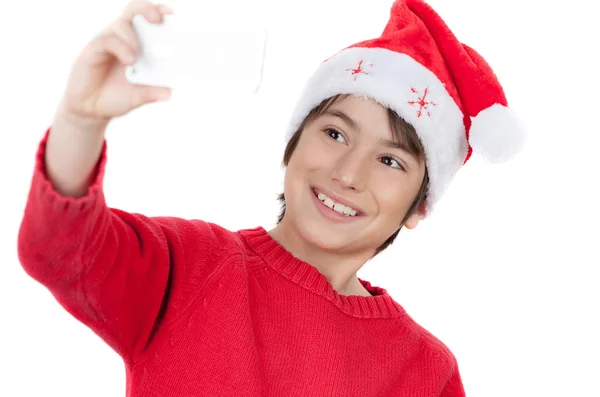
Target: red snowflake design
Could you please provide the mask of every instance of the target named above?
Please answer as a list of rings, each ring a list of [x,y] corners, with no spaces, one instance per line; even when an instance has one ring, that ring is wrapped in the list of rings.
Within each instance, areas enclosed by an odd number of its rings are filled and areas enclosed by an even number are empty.
[[[365,72],[362,65],[363,65],[364,60],[360,60],[356,68],[348,68],[344,70],[349,71],[350,71],[353,76],[354,74],[354,80],[355,82],[358,77],[358,76],[362,74],[367,75],[370,73],[366,72]],[[374,66],[372,65],[374,64],[369,64],[370,67]]]
[[[418,105],[420,107],[417,111],[417,117],[419,118],[425,114],[431,118],[430,110],[429,106],[437,106],[437,103],[427,99],[428,92],[428,88],[425,88],[422,96],[419,96],[419,91],[411,86],[411,92],[417,95],[417,100],[408,101],[408,105],[414,106]]]

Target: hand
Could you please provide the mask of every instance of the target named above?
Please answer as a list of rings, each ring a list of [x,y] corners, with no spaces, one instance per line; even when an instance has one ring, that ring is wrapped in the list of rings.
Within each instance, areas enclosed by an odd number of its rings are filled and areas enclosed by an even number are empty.
[[[156,5],[144,0],[137,0],[129,3],[119,18],[115,20],[100,34],[87,44],[73,64],[58,113],[83,125],[105,125],[112,118],[124,115],[132,110],[145,104],[170,98],[171,92],[169,88],[138,85],[128,82],[125,77],[125,67],[134,63],[139,50],[139,42],[132,24],[133,17],[137,14],[143,15],[149,23],[161,23],[164,15],[174,13],[167,5]]]

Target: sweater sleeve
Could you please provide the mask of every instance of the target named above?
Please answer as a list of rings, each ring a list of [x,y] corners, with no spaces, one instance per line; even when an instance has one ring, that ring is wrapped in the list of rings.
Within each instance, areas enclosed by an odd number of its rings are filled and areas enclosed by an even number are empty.
[[[452,371],[449,378],[442,391],[439,397],[466,397],[465,392],[460,373],[456,359],[454,355],[452,355],[453,365]]]
[[[176,218],[152,218],[107,207],[102,190],[102,183],[106,161],[106,141],[94,173],[91,185],[86,195],[80,198],[62,197],[53,187],[46,174],[44,162],[44,152],[49,128],[38,147],[32,181],[18,235],[18,255],[25,272],[48,289],[61,306],[98,335],[128,362],[134,362],[141,358],[159,321],[166,321],[187,304],[196,288],[214,267],[210,265],[213,245],[213,225],[199,221],[189,221]]]

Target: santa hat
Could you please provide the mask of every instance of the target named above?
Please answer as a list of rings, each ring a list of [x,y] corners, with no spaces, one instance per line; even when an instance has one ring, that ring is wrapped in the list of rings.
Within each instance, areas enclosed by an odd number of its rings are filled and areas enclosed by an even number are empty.
[[[516,154],[523,141],[523,134],[518,120],[508,105],[502,87],[488,63],[473,49],[459,42],[440,16],[422,0],[396,0],[391,9],[390,19],[380,37],[355,44],[344,49],[320,64],[307,83],[293,112],[291,123],[285,136],[288,141],[311,110],[325,99],[338,94],[352,94],[373,99],[396,112],[414,127],[425,149],[430,182],[426,207],[426,216],[442,195],[459,169],[467,162],[473,152],[486,158],[491,162],[503,162]]]

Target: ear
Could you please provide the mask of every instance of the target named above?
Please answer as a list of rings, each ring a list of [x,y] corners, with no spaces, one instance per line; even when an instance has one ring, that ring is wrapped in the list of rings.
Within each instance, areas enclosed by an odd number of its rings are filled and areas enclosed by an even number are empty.
[[[418,224],[425,216],[425,203],[422,203],[418,209],[414,214],[405,221],[404,226],[408,229],[412,229],[416,228]]]

